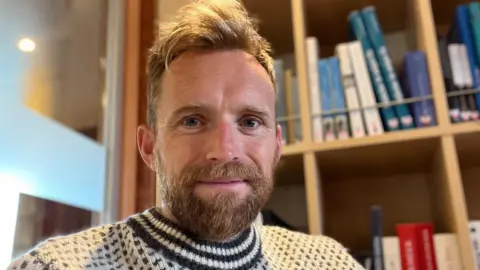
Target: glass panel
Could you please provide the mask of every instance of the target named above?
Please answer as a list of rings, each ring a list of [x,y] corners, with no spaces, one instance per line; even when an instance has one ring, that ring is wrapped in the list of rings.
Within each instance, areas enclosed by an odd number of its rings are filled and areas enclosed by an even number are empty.
[[[107,27],[107,0],[0,0],[0,188],[2,219],[0,230],[0,269],[4,269],[11,259],[23,253],[47,237],[75,232],[98,222],[105,205],[106,149],[102,142],[103,124]]]
[[[0,0],[2,7],[0,11],[1,59],[7,59],[0,69],[4,75],[0,83],[6,84],[5,90],[14,98],[21,101],[25,106],[42,115],[54,120],[95,140],[100,140],[103,113],[102,100],[104,89],[105,73],[106,13],[108,1],[90,0],[41,0],[37,1],[27,0],[20,0],[12,1]]]

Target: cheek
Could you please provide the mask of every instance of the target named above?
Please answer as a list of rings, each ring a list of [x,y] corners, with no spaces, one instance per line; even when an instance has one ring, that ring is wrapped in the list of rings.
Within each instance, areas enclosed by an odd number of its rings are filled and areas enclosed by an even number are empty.
[[[159,146],[159,150],[161,155],[164,167],[164,173],[169,176],[178,174],[185,166],[192,163],[193,158],[198,150],[198,147],[195,147],[195,143],[191,139],[191,137],[187,136],[164,136],[163,140]]]
[[[277,150],[276,151],[277,145],[275,140],[250,140],[245,143],[245,148],[247,153],[262,170],[266,175],[270,175],[272,168],[274,165],[274,161]]]

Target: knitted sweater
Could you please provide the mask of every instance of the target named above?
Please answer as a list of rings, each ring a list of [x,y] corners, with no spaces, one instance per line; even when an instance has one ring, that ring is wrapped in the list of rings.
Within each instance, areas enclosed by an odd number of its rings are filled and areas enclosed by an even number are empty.
[[[318,269],[352,270],[363,269],[337,242],[324,236],[313,236],[276,227],[253,225],[230,242],[211,242],[197,239],[191,234],[165,218],[154,207],[118,223],[95,227],[72,235],[54,237],[45,241],[24,255],[13,261],[7,269],[149,269],[214,269],[218,270],[227,269],[235,270],[246,269]]]

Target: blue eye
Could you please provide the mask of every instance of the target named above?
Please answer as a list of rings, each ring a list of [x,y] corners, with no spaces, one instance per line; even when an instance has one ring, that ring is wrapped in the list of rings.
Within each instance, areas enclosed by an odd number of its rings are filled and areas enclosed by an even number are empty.
[[[258,127],[261,123],[260,122],[257,118],[253,117],[250,117],[242,119],[241,124],[243,126],[250,129],[254,129]]]
[[[188,127],[196,127],[200,125],[201,124],[200,120],[196,118],[190,118],[192,117],[188,118],[187,118],[183,120],[182,124]]]

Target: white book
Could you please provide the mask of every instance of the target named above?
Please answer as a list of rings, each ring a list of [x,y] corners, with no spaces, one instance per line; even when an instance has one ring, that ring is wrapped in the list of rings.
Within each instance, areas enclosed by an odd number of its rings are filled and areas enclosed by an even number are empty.
[[[401,259],[400,246],[398,237],[394,236],[386,236],[382,238],[384,266],[384,270],[402,270]]]
[[[471,241],[474,254],[475,263],[477,268],[477,270],[480,270],[480,221],[476,220],[477,221],[471,221],[469,222],[470,236]]]
[[[434,235],[434,245],[436,261],[437,266],[437,270],[456,270],[461,269],[461,264],[460,257],[456,235],[452,233],[438,233]]]
[[[464,64],[462,60],[462,53],[461,44],[452,43],[448,45],[448,52],[450,60],[452,71],[453,80],[455,87],[461,90],[465,88],[468,81],[468,74],[465,74],[465,70]],[[460,118],[464,121],[470,120],[470,112],[468,109],[465,96],[460,96]]]
[[[350,58],[357,88],[359,92],[360,99],[363,110],[366,128],[369,135],[377,135],[385,133],[383,127],[379,113],[379,111],[376,107],[376,102],[372,85],[368,72],[362,47],[360,41],[353,41],[348,44]]]
[[[335,51],[336,54],[339,59],[340,70],[342,78],[342,82],[345,96],[346,103],[348,111],[350,128],[352,133],[352,137],[357,138],[364,137],[366,134],[362,116],[362,112],[358,93],[351,61],[350,62],[348,43],[341,43],[336,46]]]
[[[312,126],[312,134],[314,142],[323,142],[323,135],[322,120],[321,111],[322,113],[321,104],[319,83],[318,66],[319,50],[318,45],[318,41],[316,37],[306,37],[306,47],[308,70],[308,75],[310,99],[310,106]]]

